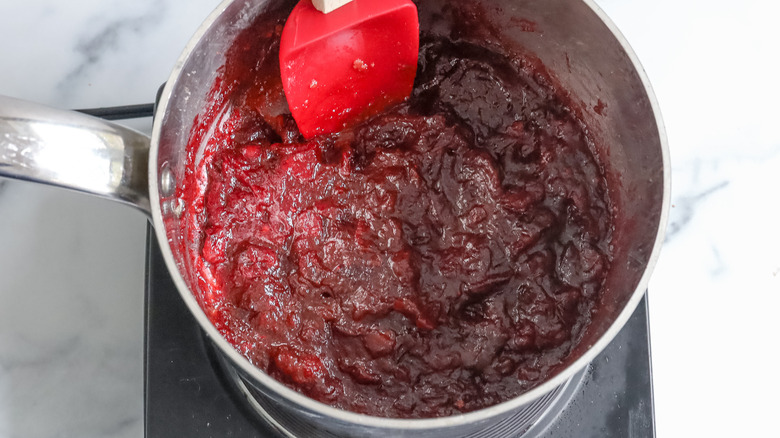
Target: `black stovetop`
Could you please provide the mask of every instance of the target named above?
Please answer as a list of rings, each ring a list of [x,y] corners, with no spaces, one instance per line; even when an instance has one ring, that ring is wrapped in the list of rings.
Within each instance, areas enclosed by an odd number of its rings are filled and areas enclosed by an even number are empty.
[[[247,404],[220,367],[214,350],[181,299],[166,268],[152,230],[148,231],[145,343],[145,436],[149,438],[190,437],[277,437]],[[654,413],[647,310],[647,301],[645,297],[623,329],[609,346],[590,364],[578,386],[573,386],[573,395],[539,424],[523,434],[521,438],[553,438],[557,437],[600,438],[620,437],[651,438],[655,436]]]

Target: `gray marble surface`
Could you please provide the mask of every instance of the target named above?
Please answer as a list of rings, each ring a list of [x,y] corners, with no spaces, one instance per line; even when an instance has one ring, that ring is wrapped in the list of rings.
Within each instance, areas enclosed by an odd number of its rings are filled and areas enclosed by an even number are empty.
[[[673,171],[673,203],[667,239],[649,291],[658,437],[775,436],[774,416],[780,385],[775,377],[780,299],[780,212],[776,200],[780,182],[780,87],[776,78],[780,75],[780,3],[773,0],[598,0],[634,47],[657,93],[668,131]],[[84,196],[13,181],[0,181],[0,437],[136,437],[142,435],[143,262],[146,218],[131,209]],[[81,108],[150,102],[192,33],[217,4],[217,0],[69,0],[29,0],[0,2],[0,93],[63,108]],[[151,122],[142,119],[130,125],[148,133]]]
[[[86,437],[143,437],[143,328],[145,216],[131,209],[82,195],[9,180],[0,189],[0,438]],[[23,2],[0,1],[0,93],[61,108],[84,108],[152,102],[158,87],[166,80],[180,52],[196,29],[219,2],[214,0],[167,1],[153,0],[126,1],[106,0],[34,0]],[[150,133],[151,120],[130,122],[131,127]]]

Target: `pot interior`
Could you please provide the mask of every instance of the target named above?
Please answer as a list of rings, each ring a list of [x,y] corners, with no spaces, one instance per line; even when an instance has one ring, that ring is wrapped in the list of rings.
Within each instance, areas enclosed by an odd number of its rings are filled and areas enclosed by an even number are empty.
[[[555,377],[527,399],[513,402],[516,407],[552,389],[598,353],[625,322],[643,294],[660,245],[665,215],[668,208],[669,172],[665,141],[655,102],[644,75],[624,41],[602,17],[593,3],[577,0],[540,0],[506,1],[471,0],[493,26],[464,37],[502,46],[505,51],[528,54],[539,59],[564,89],[568,90],[598,147],[610,187],[616,217],[613,235],[614,261],[602,293],[600,306],[581,342]],[[150,188],[157,232],[169,268],[184,299],[200,324],[233,362],[249,376],[273,387],[272,391],[286,391],[268,381],[267,376],[255,369],[222,338],[200,309],[194,296],[200,293],[199,280],[187,257],[187,248],[197,243],[187,236],[181,213],[187,207],[177,197],[177,188],[185,179],[187,160],[201,151],[187,149],[192,129],[208,100],[228,48],[239,33],[270,8],[291,8],[292,2],[238,0],[223,2],[194,37],[182,56],[165,89],[154,127]],[[457,12],[461,1],[430,0],[420,4],[421,27],[445,34],[453,33],[451,15]]]

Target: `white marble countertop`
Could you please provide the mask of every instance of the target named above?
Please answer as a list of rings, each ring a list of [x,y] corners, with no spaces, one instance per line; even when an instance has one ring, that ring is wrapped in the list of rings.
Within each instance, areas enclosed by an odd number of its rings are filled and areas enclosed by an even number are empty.
[[[780,213],[775,194],[780,188],[780,87],[776,78],[780,76],[780,3],[770,0],[597,0],[628,38],[645,67],[659,99],[668,132],[673,168],[673,203],[667,239],[649,291],[658,437],[773,435],[780,382],[775,378],[780,300]],[[0,182],[0,437],[135,437],[143,435],[143,268],[146,219],[138,212],[89,197],[13,181]],[[150,102],[192,33],[217,4],[218,0],[69,0],[31,0],[0,3],[0,93],[67,109]],[[148,133],[151,123],[144,119],[131,125]]]

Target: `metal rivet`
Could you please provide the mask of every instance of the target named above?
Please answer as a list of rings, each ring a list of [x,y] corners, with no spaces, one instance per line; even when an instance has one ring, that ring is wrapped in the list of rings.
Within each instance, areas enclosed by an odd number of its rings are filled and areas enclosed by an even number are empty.
[[[160,184],[161,194],[164,196],[169,196],[173,194],[176,186],[176,181],[174,176],[172,172],[166,163],[163,167],[161,171],[160,178]]]

